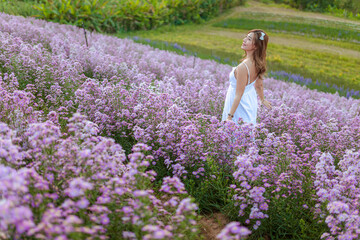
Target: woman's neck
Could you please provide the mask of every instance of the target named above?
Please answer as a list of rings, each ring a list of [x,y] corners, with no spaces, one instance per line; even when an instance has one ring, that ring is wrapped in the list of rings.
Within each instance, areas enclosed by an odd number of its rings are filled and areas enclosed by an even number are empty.
[[[253,55],[254,51],[247,51],[246,54],[246,59],[250,60],[251,62],[253,58]]]

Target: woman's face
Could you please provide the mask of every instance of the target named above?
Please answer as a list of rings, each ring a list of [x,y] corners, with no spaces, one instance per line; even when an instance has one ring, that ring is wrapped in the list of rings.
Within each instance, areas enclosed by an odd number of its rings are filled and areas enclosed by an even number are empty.
[[[243,40],[243,44],[241,45],[241,49],[242,49],[246,51],[250,51],[255,50],[254,39],[253,41],[254,33],[252,32],[248,34],[247,34]]]

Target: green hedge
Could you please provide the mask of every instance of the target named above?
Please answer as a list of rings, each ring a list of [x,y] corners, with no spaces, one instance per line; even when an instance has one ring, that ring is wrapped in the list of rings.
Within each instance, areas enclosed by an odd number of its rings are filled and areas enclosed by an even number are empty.
[[[96,30],[100,32],[124,32],[136,30],[146,30],[156,28],[162,25],[171,24],[178,25],[192,22],[199,23],[209,19],[217,15],[223,11],[234,6],[244,4],[246,0],[112,0],[108,1],[102,0],[50,0],[40,4],[35,4],[35,8],[40,11],[37,17],[62,23],[68,23],[80,26],[84,23],[85,27],[91,30]]]

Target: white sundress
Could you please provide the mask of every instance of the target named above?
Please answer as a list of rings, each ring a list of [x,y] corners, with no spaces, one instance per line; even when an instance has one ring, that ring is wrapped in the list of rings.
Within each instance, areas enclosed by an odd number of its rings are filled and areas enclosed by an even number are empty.
[[[248,67],[245,62],[241,62],[246,66],[248,73],[248,82],[245,88],[239,104],[234,114],[233,121],[239,125],[238,121],[241,117],[244,122],[249,123],[256,125],[257,111],[258,106],[257,95],[256,90],[254,85],[258,77],[250,84],[250,72]],[[231,72],[230,71],[229,78],[230,84],[227,92],[222,115],[222,121],[225,121],[227,119],[235,97],[236,89],[236,85],[237,81],[234,74],[235,67],[234,66]]]

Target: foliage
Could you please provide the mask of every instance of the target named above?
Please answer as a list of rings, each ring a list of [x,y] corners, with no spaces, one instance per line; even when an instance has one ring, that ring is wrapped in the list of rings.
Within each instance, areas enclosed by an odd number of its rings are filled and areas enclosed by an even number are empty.
[[[150,0],[152,1],[138,0],[118,1],[112,0],[53,0],[34,7],[41,12],[37,17],[62,23],[69,23],[81,26],[83,22],[88,29],[107,32],[124,32],[142,29],[152,29],[162,25],[171,24],[177,25],[192,22],[199,23],[215,16],[227,9],[236,5],[244,3],[244,0],[194,0],[190,1],[174,0]]]
[[[8,14],[15,15],[19,15],[24,16],[26,17],[35,15],[37,12],[33,7],[34,2],[29,0],[30,1],[10,0],[3,0],[1,1],[0,2],[0,11]]]
[[[214,161],[210,156],[206,161],[204,169],[204,176],[191,176],[188,180],[184,181],[186,189],[191,196],[195,198],[199,206],[199,210],[202,213],[211,213],[223,210],[223,206],[226,205],[229,200],[227,194],[228,196],[228,187],[233,181],[230,169],[226,169],[226,166],[219,164],[215,159]]]
[[[334,15],[339,17],[343,17],[358,20],[360,20],[360,14],[359,12],[354,14],[351,10],[347,9],[344,9],[329,5],[326,10],[326,12],[328,12]],[[360,7],[357,7],[357,9],[360,9]]]
[[[87,29],[100,31],[100,26],[104,29],[110,29],[109,22],[107,22],[111,20],[112,15],[107,13],[105,6],[109,3],[105,0],[85,0],[87,1],[79,0],[55,0],[53,1],[47,1],[39,6],[35,5],[34,8],[40,11],[40,15],[35,16],[49,20],[54,20],[60,23],[72,23],[78,26],[82,26],[83,23]]]
[[[277,3],[283,3],[288,4],[293,7],[303,10],[335,13],[339,15],[339,16],[360,19],[360,2],[357,0],[273,0]]]

